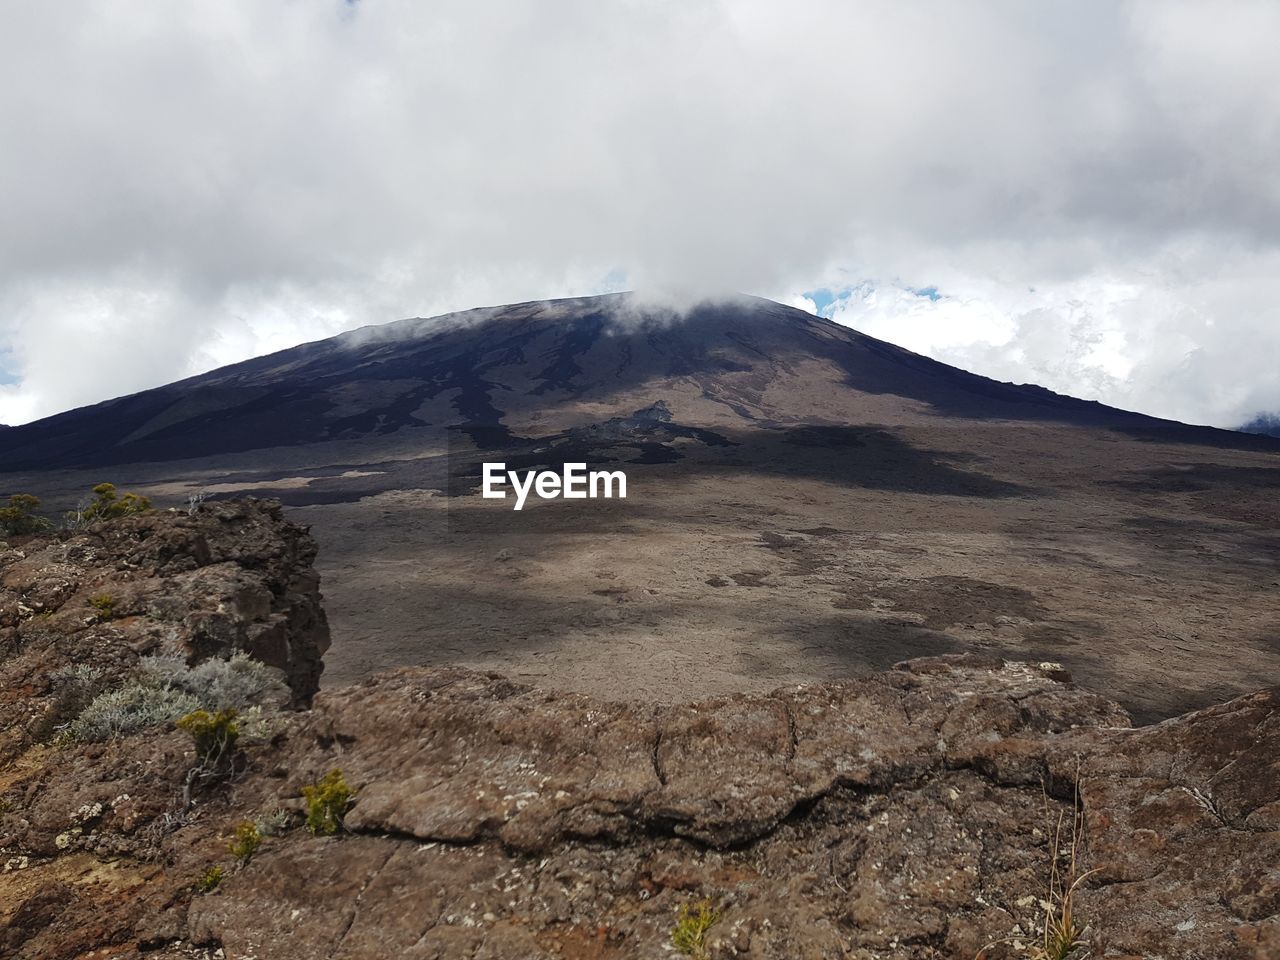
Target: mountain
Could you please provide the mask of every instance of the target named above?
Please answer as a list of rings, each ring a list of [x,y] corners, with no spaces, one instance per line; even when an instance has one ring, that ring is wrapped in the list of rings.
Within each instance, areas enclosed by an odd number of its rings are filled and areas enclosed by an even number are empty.
[[[1239,428],[1241,432],[1280,438],[1280,416],[1273,414],[1263,414],[1257,416]]]
[[[683,418],[753,426],[816,422],[892,422],[924,416],[1043,421],[1133,429],[1186,429],[1031,386],[1004,384],[956,369],[797,310],[755,298],[701,305],[681,318],[657,308],[645,309],[625,294],[545,303],[529,303],[371,327],[230,366],[171,385],[62,414],[6,432],[0,452],[10,470],[171,460],[452,427],[496,443],[510,436],[624,413],[655,395],[666,398]]]
[[[334,641],[323,682],[338,686],[396,664],[463,665],[534,678],[538,684],[622,699],[678,700],[870,673],[909,657],[973,651],[1019,660],[1056,661],[1146,721],[1252,690],[1280,671],[1280,622],[1273,607],[1280,556],[1280,440],[1165,421],[961,371],[794,309],[746,296],[702,305],[678,315],[625,295],[502,306],[370,327],[0,432],[0,492],[33,491],[52,513],[72,508],[101,480],[148,495],[160,507],[248,494],[279,499],[315,534]],[[582,462],[627,473],[627,499],[512,501],[478,497],[482,462],[517,470]]]

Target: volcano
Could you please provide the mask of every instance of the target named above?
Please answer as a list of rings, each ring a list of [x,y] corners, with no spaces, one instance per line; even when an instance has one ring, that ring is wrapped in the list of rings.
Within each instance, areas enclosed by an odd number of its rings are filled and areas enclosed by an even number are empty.
[[[795,309],[752,297],[704,304],[679,315],[620,295],[512,305],[370,327],[227,367],[163,387],[53,417],[6,433],[0,452],[8,469],[106,465],[171,460],[393,435],[412,444],[444,429],[462,429],[485,445],[622,414],[657,397],[679,410],[681,420],[768,429],[798,423],[917,423],[926,418],[1055,422],[1192,436],[1189,428],[1059,395],[1035,386],[1004,384],[950,367]]]
[[[0,432],[0,487],[39,494],[48,506],[67,508],[102,479],[149,495],[159,505],[246,494],[281,498],[316,533],[334,637],[325,684],[341,684],[397,663],[462,663],[619,698],[678,699],[868,672],[912,656],[967,650],[1062,663],[1148,720],[1264,685],[1280,666],[1280,622],[1273,608],[1280,554],[1280,441],[1176,423],[965,372],[774,302],[741,296],[675,312],[622,295],[501,306],[369,327]],[[582,461],[628,472],[626,500],[532,503],[518,514],[477,496],[480,463],[533,468]]]

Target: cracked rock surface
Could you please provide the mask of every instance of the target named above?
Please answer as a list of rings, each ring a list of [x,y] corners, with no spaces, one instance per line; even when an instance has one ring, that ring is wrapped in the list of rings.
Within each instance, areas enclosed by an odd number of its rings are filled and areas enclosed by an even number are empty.
[[[680,906],[709,899],[720,913],[706,935],[708,957],[905,958],[1022,956],[1040,921],[1053,867],[1069,874],[1072,837],[1076,838],[1076,909],[1091,956],[1267,959],[1280,956],[1280,687],[1148,727],[1133,728],[1118,705],[1077,688],[1054,666],[964,656],[913,660],[875,676],[675,705],[608,702],[455,668],[405,668],[316,696],[308,711],[275,713],[245,737],[237,773],[200,789],[188,807],[180,799],[194,756],[189,737],[169,728],[98,744],[34,744],[11,760],[0,781],[6,806],[0,838],[0,955],[22,957],[428,958],[675,957],[670,935]],[[340,836],[312,836],[302,825],[302,788],[336,767],[357,791]],[[247,818],[274,825],[247,864],[227,852],[234,826]],[[213,892],[194,893],[195,879],[216,864],[226,875]]]

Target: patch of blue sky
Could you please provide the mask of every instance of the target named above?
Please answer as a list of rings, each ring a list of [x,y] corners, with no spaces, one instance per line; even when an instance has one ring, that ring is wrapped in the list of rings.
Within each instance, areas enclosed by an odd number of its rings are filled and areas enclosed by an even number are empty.
[[[837,292],[826,288],[802,292],[802,296],[812,301],[815,305],[816,314],[820,316],[829,317],[832,306],[841,297]]]
[[[875,291],[876,285],[868,280],[858,284],[836,287],[826,287],[805,291],[801,294],[814,303],[817,315],[830,318],[838,308],[840,303],[854,296],[866,297]],[[936,302],[944,297],[935,284],[921,287],[901,287],[915,296]]]
[[[818,288],[802,293],[805,297],[811,300],[815,305],[816,315],[831,318],[843,302],[855,296],[867,296],[874,291],[875,287],[869,280],[857,284]]]

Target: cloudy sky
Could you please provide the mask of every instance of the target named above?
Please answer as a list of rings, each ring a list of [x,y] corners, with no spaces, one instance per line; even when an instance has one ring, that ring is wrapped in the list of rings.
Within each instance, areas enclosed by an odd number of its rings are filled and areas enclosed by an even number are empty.
[[[18,423],[369,323],[503,302],[635,288],[690,298],[738,289],[793,303],[918,351],[981,372],[1174,418],[1230,426],[1280,404],[1280,4],[1260,2],[990,2],[675,0],[433,0],[193,0],[184,3],[3,0],[0,98],[0,422]]]

